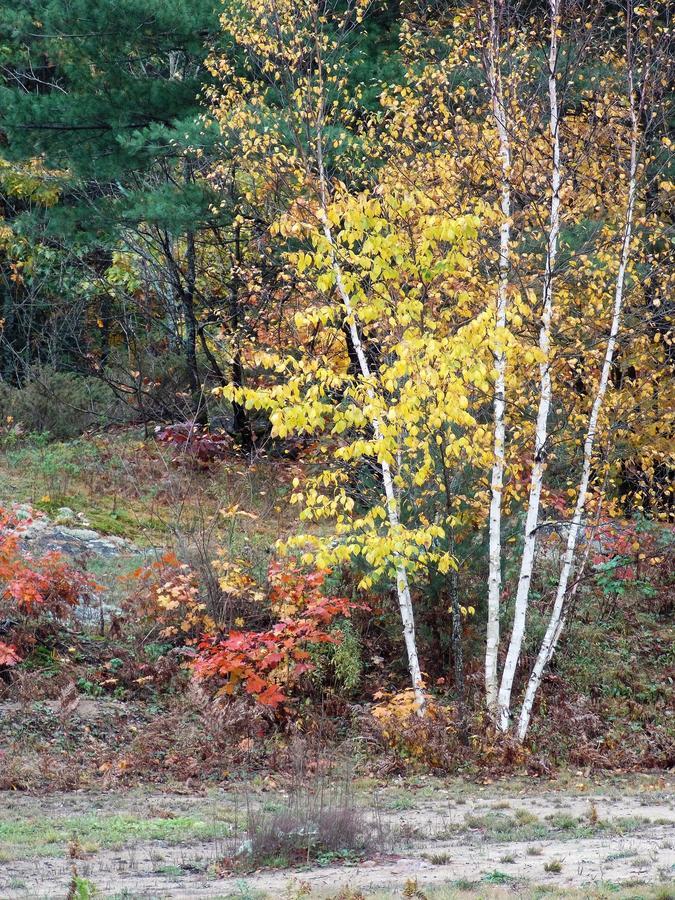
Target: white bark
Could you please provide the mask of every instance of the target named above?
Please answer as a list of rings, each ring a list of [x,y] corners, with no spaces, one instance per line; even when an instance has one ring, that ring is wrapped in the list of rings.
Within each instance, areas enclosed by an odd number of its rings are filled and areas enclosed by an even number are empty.
[[[320,184],[320,217],[325,238],[331,248],[332,266],[335,277],[337,290],[345,311],[353,347],[358,360],[361,375],[365,382],[367,398],[373,403],[376,398],[370,382],[371,372],[361,339],[356,315],[349,293],[346,288],[335,249],[331,227],[327,214],[327,194],[320,137],[317,141],[317,156]],[[396,568],[396,588],[410,675],[418,713],[423,716],[426,702],[416,642],[413,607],[410,587],[406,570],[402,563],[397,563]],[[383,460],[380,464],[389,524],[392,529],[397,529],[400,523],[397,498],[395,493],[392,472],[389,463]],[[373,415],[371,422],[375,441],[382,441],[382,432],[379,419]]]
[[[486,705],[496,720],[498,687],[498,656],[500,636],[501,558],[501,526],[503,485],[505,462],[505,392],[506,356],[503,340],[503,331],[506,327],[507,299],[509,268],[511,209],[511,186],[510,182],[511,154],[499,60],[499,27],[494,0],[490,1],[490,31],[488,41],[488,75],[492,104],[492,112],[498,134],[501,165],[501,213],[498,291],[495,324],[499,333],[495,354],[495,382],[493,412],[494,434],[494,457],[491,475],[491,498],[489,514],[488,614],[486,636],[485,671]]]
[[[407,572],[402,564],[397,564],[396,569],[397,594],[404,638],[408,659],[408,665],[417,706],[420,713],[424,711],[425,699],[416,643],[413,607]],[[357,356],[362,377],[366,382],[366,392],[371,403],[375,399],[373,389],[367,384],[371,374],[361,340],[355,315],[350,297],[345,287],[338,261],[333,253],[333,269],[336,280],[336,285],[346,313],[352,343]],[[384,459],[380,464],[390,527],[395,530],[399,525],[398,503],[396,498],[390,465]],[[330,245],[334,246],[330,226],[323,209],[323,228],[326,239]],[[375,440],[380,441],[383,436],[378,418],[374,416],[371,420]]]
[[[560,227],[560,189],[561,179],[558,100],[557,95],[556,74],[558,51],[558,34],[560,15],[560,0],[550,0],[551,14],[548,86],[550,117],[549,123],[552,149],[551,200],[543,295],[543,308],[539,336],[539,346],[542,356],[540,367],[540,393],[535,431],[535,444],[525,525],[523,549],[515,602],[513,626],[499,692],[499,728],[506,732],[510,725],[511,692],[524,636],[535,553],[541,493],[544,475],[548,417],[551,402],[550,351],[550,339],[554,297],[554,272]]]
[[[553,608],[547,629],[527,686],[518,724],[518,739],[523,742],[529,726],[534,701],[546,667],[551,660],[564,626],[565,618],[564,608],[569,580],[572,572],[577,541],[583,523],[598,420],[608,385],[620,322],[624,296],[625,275],[629,259],[637,180],[637,152],[638,130],[631,71],[629,62],[629,85],[632,126],[628,196],[625,216],[620,260],[615,287],[614,304],[609,336],[597,391],[590,413],[584,444],[582,471],[574,514],[570,526]]]

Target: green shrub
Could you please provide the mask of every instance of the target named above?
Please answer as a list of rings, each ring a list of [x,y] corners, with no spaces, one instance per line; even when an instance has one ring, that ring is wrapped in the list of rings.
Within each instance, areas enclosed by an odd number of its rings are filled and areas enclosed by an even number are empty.
[[[50,441],[47,432],[27,434],[22,440],[18,448],[9,450],[5,441],[5,458],[8,464],[14,468],[30,472],[33,477],[49,495],[55,495],[55,509],[47,509],[50,513],[55,512],[61,502],[59,498],[65,497],[74,480],[82,476],[85,471],[90,471],[100,464],[100,452],[95,444],[84,439],[66,442]]]
[[[321,685],[331,685],[341,693],[350,694],[359,686],[362,670],[362,658],[361,647],[358,635],[351,622],[346,620],[338,623],[330,628],[329,632],[337,637],[339,642],[334,644],[323,643],[311,649],[312,661],[315,667],[312,676],[315,683]]]
[[[113,412],[117,402],[111,390],[99,380],[74,373],[60,372],[45,367],[31,371],[29,380],[20,388],[0,382],[0,419],[6,422],[10,416],[25,432],[47,434],[53,440],[67,440],[78,436],[89,428],[104,424]]]

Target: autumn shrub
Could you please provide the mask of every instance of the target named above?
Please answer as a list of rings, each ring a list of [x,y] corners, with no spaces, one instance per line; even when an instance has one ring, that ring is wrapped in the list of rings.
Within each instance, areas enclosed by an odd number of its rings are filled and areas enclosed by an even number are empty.
[[[91,595],[97,587],[91,578],[67,562],[59,553],[50,552],[40,556],[33,556],[21,546],[20,535],[22,524],[13,512],[0,510],[0,618],[3,622],[3,639],[0,643],[0,666],[15,666],[35,644],[40,632],[64,619],[77,604]]]
[[[223,459],[232,448],[232,440],[227,434],[211,431],[203,426],[196,425],[192,422],[173,424],[156,428],[155,437],[158,442],[170,446],[174,452],[174,462],[192,462],[197,465],[208,466]]]
[[[170,552],[164,554],[157,560],[134,571],[131,576],[132,587],[123,605],[128,623],[142,624],[146,641],[160,639],[171,645],[193,645],[204,633],[213,631],[216,622],[207,614],[206,604],[201,598],[197,576],[189,566],[180,562],[176,555]]]
[[[132,573],[132,589],[124,603],[125,621],[147,646],[151,642],[163,648],[159,655],[169,659],[171,648],[185,656],[196,656],[193,670],[199,679],[215,685],[216,693],[232,696],[239,688],[265,706],[276,707],[301,687],[305,694],[328,678],[348,690],[356,685],[360,671],[358,651],[356,635],[346,622],[353,605],[344,598],[327,597],[322,591],[327,572],[304,573],[292,566],[270,565],[268,592],[255,583],[243,561],[216,560],[215,569],[223,596],[220,613],[228,613],[226,622],[214,620],[195,571],[170,552]],[[110,678],[102,671],[104,682],[130,685],[124,676],[130,668],[126,663]],[[139,671],[137,680],[161,684],[164,673]],[[303,677],[312,671],[314,680]]]
[[[241,627],[245,622],[252,628],[261,628],[274,622],[274,611],[266,601],[266,592],[253,573],[254,561],[251,554],[245,559],[233,553],[233,548],[219,548],[217,556],[211,563],[211,571],[215,577],[217,584],[217,596],[212,596],[210,606],[218,623],[221,628],[234,626]],[[231,518],[232,511],[227,509],[226,515]],[[244,512],[237,509],[235,515]]]
[[[261,630],[244,630],[242,621],[239,628],[206,637],[199,645],[199,655],[194,665],[196,678],[217,683],[217,694],[231,695],[240,690],[254,698],[257,702],[270,707],[278,707],[306,684],[304,676],[313,670],[312,649],[321,644],[339,644],[341,637],[338,631],[329,628],[337,619],[349,617],[355,604],[345,598],[326,596],[322,591],[327,571],[302,572],[299,568],[274,563],[270,569],[269,607],[276,618],[274,624]]]
[[[375,698],[378,702],[372,709],[372,719],[375,727],[371,729],[371,737],[379,737],[382,748],[391,751],[407,765],[452,773],[467,759],[467,748],[463,743],[461,730],[456,718],[456,711],[453,707],[445,706],[429,698],[424,717],[418,715],[414,692],[410,689],[392,694],[381,691],[376,693]]]
[[[326,631],[332,639],[318,642],[310,648],[309,663],[311,667],[306,685],[308,692],[314,687],[319,692],[326,688],[343,695],[353,693],[360,684],[363,667],[361,640],[357,629],[351,618],[340,616]],[[296,615],[310,603],[313,596],[319,597],[323,594],[346,587],[341,578],[327,570],[314,571],[308,574],[287,562],[283,565],[274,560],[268,569],[269,584],[269,603],[274,616]],[[363,601],[358,607],[363,608],[368,604]]]

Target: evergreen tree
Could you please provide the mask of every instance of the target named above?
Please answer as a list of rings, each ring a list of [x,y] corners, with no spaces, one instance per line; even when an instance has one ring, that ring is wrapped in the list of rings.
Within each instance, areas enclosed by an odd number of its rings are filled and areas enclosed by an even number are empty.
[[[209,150],[209,131],[202,126],[199,95],[208,77],[204,63],[218,17],[210,0],[81,0],[44,3],[27,1],[18,6],[2,2],[3,83],[0,92],[0,122],[5,160],[19,166],[39,157],[59,186],[58,204],[17,209],[17,229],[60,249],[95,283],[102,284],[116,249],[134,249],[158,275],[154,279],[164,292],[166,340],[178,343],[184,356],[194,412],[202,416],[201,379],[197,358],[195,235],[212,225],[211,190],[200,174]],[[116,312],[109,291],[103,288],[97,293],[101,362],[108,360],[107,342]]]

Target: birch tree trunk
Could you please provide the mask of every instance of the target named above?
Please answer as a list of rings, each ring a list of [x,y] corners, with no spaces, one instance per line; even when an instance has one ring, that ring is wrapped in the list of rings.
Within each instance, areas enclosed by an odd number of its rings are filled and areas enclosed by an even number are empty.
[[[553,608],[547,629],[528,683],[520,715],[517,733],[518,738],[522,743],[528,731],[534,701],[546,667],[551,660],[565,623],[564,608],[569,580],[572,572],[577,541],[583,523],[598,420],[608,385],[621,317],[624,296],[625,276],[629,260],[637,180],[638,118],[635,107],[634,90],[631,64],[629,59],[629,84],[631,120],[632,125],[628,195],[623,231],[620,261],[617,275],[612,318],[609,336],[597,391],[590,413],[584,444],[582,471],[574,513],[570,526]]]
[[[494,434],[494,458],[491,475],[491,497],[489,515],[488,613],[486,637],[485,674],[486,705],[495,720],[497,715],[498,677],[498,657],[500,637],[501,558],[501,527],[503,483],[505,463],[505,393],[506,355],[502,337],[506,324],[510,245],[511,187],[510,180],[511,154],[499,60],[499,26],[494,0],[490,1],[490,28],[488,40],[488,76],[492,102],[492,112],[498,133],[501,164],[501,212],[498,291],[495,323],[497,331],[495,355],[495,382],[493,412]]]
[[[549,122],[552,151],[550,218],[543,291],[543,307],[539,337],[539,346],[542,356],[540,364],[540,392],[535,431],[535,444],[525,525],[523,549],[515,603],[513,625],[498,698],[499,727],[504,732],[508,731],[510,723],[511,692],[523,642],[535,554],[540,502],[545,464],[548,418],[551,400],[550,351],[550,340],[554,298],[554,269],[556,261],[560,226],[560,188],[561,180],[558,100],[557,96],[556,73],[558,53],[558,34],[560,19],[560,0],[550,0],[551,10],[548,85],[550,116]]]
[[[402,564],[396,564],[396,587],[410,674],[418,711],[423,715],[425,703],[423,684],[416,643],[413,608],[407,572]],[[361,375],[366,382],[371,374],[360,336],[357,321],[350,297],[345,287],[340,267],[334,252],[332,263],[338,292],[344,307],[354,350],[358,359]],[[390,464],[383,460],[380,464],[390,527],[395,530],[400,524],[397,499],[395,495],[393,479]],[[324,208],[322,208],[323,229],[327,242],[334,247],[330,225]],[[383,437],[378,417],[372,417],[371,423],[375,440],[380,441]],[[375,399],[373,389],[367,385],[366,392],[371,402]]]
[[[349,293],[346,289],[337,257],[330,223],[327,213],[327,190],[321,141],[321,128],[319,124],[316,150],[319,176],[320,198],[319,214],[324,235],[331,249],[331,259],[337,290],[344,308],[354,353],[358,361],[360,373],[366,384],[366,395],[372,403],[375,399],[373,388],[369,383],[371,372],[359,331],[358,320]],[[403,563],[396,563],[396,588],[410,675],[418,713],[423,716],[426,703],[416,641],[413,606],[408,576]],[[394,530],[400,525],[398,501],[395,493],[392,472],[389,463],[383,460],[380,464],[389,525]],[[373,415],[371,423],[375,440],[379,441],[383,438],[379,419]]]

